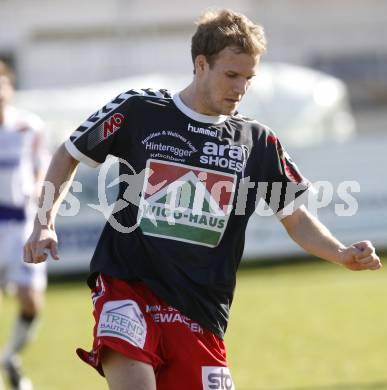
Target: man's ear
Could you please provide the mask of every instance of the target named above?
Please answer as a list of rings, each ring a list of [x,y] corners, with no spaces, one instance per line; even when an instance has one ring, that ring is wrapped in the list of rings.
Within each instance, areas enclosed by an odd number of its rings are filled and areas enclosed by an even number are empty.
[[[195,67],[195,72],[198,76],[199,75],[203,74],[205,70],[209,65],[205,56],[203,55],[198,55],[195,59],[194,63]]]

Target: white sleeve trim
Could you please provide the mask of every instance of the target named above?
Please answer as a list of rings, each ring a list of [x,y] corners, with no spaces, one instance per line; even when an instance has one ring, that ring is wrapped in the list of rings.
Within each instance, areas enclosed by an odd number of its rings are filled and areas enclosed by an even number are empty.
[[[102,163],[97,162],[94,160],[90,158],[78,150],[74,144],[68,139],[64,144],[67,150],[72,157],[79,161],[84,163],[89,166],[94,168],[100,165]]]
[[[317,192],[315,188],[311,185],[299,196],[293,201],[291,202],[282,209],[275,214],[276,216],[280,221],[286,217],[291,215],[298,209],[303,205],[307,205],[308,203],[309,197],[313,197]]]

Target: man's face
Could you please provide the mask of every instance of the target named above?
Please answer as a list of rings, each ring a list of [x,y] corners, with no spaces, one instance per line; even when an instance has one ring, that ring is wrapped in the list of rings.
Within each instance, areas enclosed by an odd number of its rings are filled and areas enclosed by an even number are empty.
[[[230,115],[235,112],[242,98],[250,85],[252,77],[256,75],[259,62],[259,56],[254,56],[243,53],[238,53],[235,48],[225,47],[218,55],[211,67],[206,60],[204,56],[201,55],[204,65],[197,70],[201,94],[201,113],[209,115]]]
[[[7,76],[1,75],[0,76],[0,108],[5,107],[9,102],[13,94],[13,88],[12,84],[10,80]]]

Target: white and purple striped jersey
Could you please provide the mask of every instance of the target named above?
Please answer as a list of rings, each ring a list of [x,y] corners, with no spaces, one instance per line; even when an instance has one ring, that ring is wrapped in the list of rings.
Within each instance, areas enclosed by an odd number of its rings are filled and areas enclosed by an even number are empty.
[[[43,121],[35,114],[12,107],[6,107],[4,118],[4,122],[0,124],[0,223],[3,221],[15,220],[22,221],[25,219],[25,211],[36,188],[36,173],[44,166],[47,159],[47,153],[45,148],[43,135],[44,127]]]

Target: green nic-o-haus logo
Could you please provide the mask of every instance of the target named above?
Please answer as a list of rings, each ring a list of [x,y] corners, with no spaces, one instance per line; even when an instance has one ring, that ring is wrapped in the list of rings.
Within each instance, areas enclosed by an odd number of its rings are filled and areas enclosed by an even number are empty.
[[[180,164],[149,159],[147,163],[147,167],[142,194],[139,207],[138,222],[143,234],[201,245],[214,247],[218,245],[226,228],[235,190],[235,175]]]

